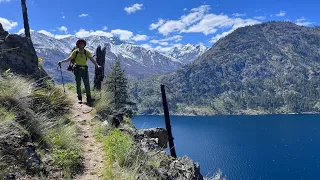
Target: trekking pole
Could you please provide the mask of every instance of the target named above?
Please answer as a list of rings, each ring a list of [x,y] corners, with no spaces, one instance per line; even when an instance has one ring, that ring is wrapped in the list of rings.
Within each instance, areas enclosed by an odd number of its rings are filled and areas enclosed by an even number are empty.
[[[60,69],[62,81],[64,92],[65,94],[66,92],[65,93],[64,81],[62,73],[61,65],[60,64],[57,68],[57,70],[60,66]]]

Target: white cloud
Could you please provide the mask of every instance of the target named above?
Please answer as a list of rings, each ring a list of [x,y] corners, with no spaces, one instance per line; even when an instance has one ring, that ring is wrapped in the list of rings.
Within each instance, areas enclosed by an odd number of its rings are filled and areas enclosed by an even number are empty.
[[[143,4],[136,4],[138,3],[135,4],[130,7],[125,7],[124,9],[127,13],[128,14],[135,13],[137,11],[141,10],[143,6]]]
[[[189,14],[181,16],[179,20],[170,20],[166,22],[158,28],[158,32],[164,35],[168,35],[169,33],[176,32],[176,31],[179,32],[188,26],[202,19],[205,15],[205,13],[209,11],[210,7],[209,5],[203,5],[196,8],[191,9]]]
[[[261,20],[265,20],[267,18],[264,16],[255,16],[254,19]]]
[[[233,13],[232,15],[236,17],[242,17],[246,16],[246,13],[241,13],[243,14],[239,13]]]
[[[90,31],[90,35],[104,36],[107,37],[113,37],[113,34],[109,33],[110,32],[106,32],[99,30],[95,31]]]
[[[134,34],[130,31],[126,30],[116,29],[117,30],[112,30],[111,33],[115,35],[118,35],[120,38],[120,40],[129,40],[133,35]]]
[[[139,34],[135,35],[132,39],[135,41],[144,41],[148,39],[147,35],[142,35]]]
[[[0,22],[2,25],[4,29],[4,30],[9,31],[19,25],[18,24],[18,23],[13,21],[7,20],[9,19],[1,18],[0,16]]]
[[[102,30],[105,30],[103,31],[107,30],[107,28],[105,25]]]
[[[65,16],[62,16],[63,19],[65,19]]]
[[[161,52],[163,52],[163,53],[168,51],[175,47],[179,47],[177,48],[182,47],[182,44],[178,43],[180,44],[175,44],[171,46],[164,47],[160,46],[155,47],[154,50]]]
[[[89,15],[84,13],[80,15],[78,16],[80,17],[87,17]]]
[[[308,26],[314,23],[307,21],[305,20],[308,20],[304,17],[302,17],[296,20],[296,24],[302,26]]]
[[[48,36],[51,37],[55,37],[55,35],[45,30],[42,30],[38,31],[38,32]]]
[[[162,39],[157,40],[155,39],[151,40],[150,43],[163,45],[167,45],[165,46],[169,45],[168,41],[172,41],[177,42],[182,40],[183,36],[179,35],[175,35],[177,36],[174,36]]]
[[[84,29],[80,29],[79,31],[75,33],[76,36],[80,38],[82,38],[94,35],[103,36],[109,37],[113,37],[114,36],[110,33],[99,30],[95,31],[91,30],[92,31],[87,31]]]
[[[16,34],[24,34],[25,32],[24,28],[23,28],[19,30]],[[30,32],[34,32],[34,30],[30,29]]]
[[[187,8],[185,8],[182,10],[187,11]]]
[[[223,14],[219,14],[207,13],[210,9],[210,5],[203,5],[196,8],[191,9],[189,14],[181,16],[178,20],[169,20],[165,21],[161,19],[156,24],[154,23],[150,25],[150,29],[158,29],[158,32],[164,35],[167,35],[174,32],[183,33],[181,32],[188,33],[202,33],[206,35],[216,33],[220,29],[234,29],[237,27],[241,27],[245,25],[249,25],[259,23],[259,21],[252,19],[243,19],[239,17],[247,15],[245,14],[234,13],[233,16],[237,16],[236,18],[232,17]]]
[[[225,31],[227,31],[224,29],[230,30],[230,29],[234,30],[239,27],[256,24],[261,22],[256,20],[248,18],[248,19],[237,18],[233,18],[223,14],[218,14],[220,15],[209,13],[211,14],[205,14],[197,23],[193,23],[192,25],[181,30],[180,33],[182,32],[187,33],[202,33],[205,35],[207,35],[215,33],[219,30],[221,29]]]
[[[75,33],[76,36],[80,38],[86,37],[90,36],[90,31],[86,31],[85,29],[80,29],[79,31]]]
[[[147,44],[144,44],[140,45],[140,46],[148,50],[152,50],[153,49],[151,45]]]
[[[181,31],[186,33],[191,32],[196,32],[200,33],[201,32],[206,35],[214,33],[217,31],[217,28],[224,28],[229,27],[233,25],[233,19],[230,18],[226,15],[207,14],[204,17],[199,23],[192,26],[188,29],[185,29]]]
[[[151,30],[155,29],[159,27],[164,24],[165,21],[162,19],[158,19],[158,22],[156,23],[152,23],[149,28]]]
[[[277,15],[275,16],[282,17],[286,15],[286,12],[282,10],[277,14],[275,14]]]
[[[167,42],[159,42],[160,45],[164,46],[168,46],[170,44]]]
[[[224,37],[231,33],[238,28],[243,27],[250,25],[252,25],[260,23],[259,21],[251,19],[244,19],[236,18],[238,19],[233,19],[232,22],[231,29],[220,34],[218,34],[211,39],[210,42],[213,43],[217,42],[219,39]]]
[[[218,40],[226,36],[235,30],[232,30],[234,29],[228,31],[221,33],[223,34],[218,34],[211,39],[210,42],[213,43],[217,42]]]
[[[60,31],[67,32],[67,28],[64,26],[60,26],[62,27],[58,28]]]
[[[66,34],[68,35],[55,35],[55,38],[58,39],[62,39],[67,37],[74,36],[70,34]]]
[[[0,3],[5,2],[11,2],[11,0],[0,0]]]

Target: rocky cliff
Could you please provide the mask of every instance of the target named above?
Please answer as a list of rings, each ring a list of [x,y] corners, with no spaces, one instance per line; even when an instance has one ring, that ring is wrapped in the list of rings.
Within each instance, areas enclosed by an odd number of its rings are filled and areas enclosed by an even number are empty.
[[[10,34],[4,30],[0,22],[0,73],[10,69],[10,71],[19,74],[34,78],[39,78],[47,75],[44,70],[40,67],[38,67],[38,58],[31,39],[14,34]]]

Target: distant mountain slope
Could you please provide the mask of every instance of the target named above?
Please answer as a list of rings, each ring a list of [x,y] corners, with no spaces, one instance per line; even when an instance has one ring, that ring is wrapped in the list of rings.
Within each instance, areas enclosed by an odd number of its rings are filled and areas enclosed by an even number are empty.
[[[185,59],[180,57],[176,58],[153,50],[149,50],[129,42],[122,41],[115,37],[95,36],[84,38],[87,42],[88,46],[86,48],[93,53],[95,52],[96,48],[100,45],[107,48],[106,59],[107,65],[111,63],[115,59],[118,54],[121,58],[122,65],[129,76],[136,77],[145,77],[156,74],[164,74],[169,73],[181,68],[184,65],[199,57],[205,46],[198,46],[198,51],[193,52],[192,57],[188,57],[186,61]],[[67,37],[62,39],[56,39],[37,32],[32,32],[31,36],[38,56],[43,58],[44,66],[45,70],[58,81],[60,81],[60,72],[56,70],[56,65],[58,61],[66,58],[75,44],[78,38],[74,36]],[[68,75],[65,77],[67,81],[72,81],[72,76]],[[94,67],[90,66],[90,71],[92,76],[93,68]]]
[[[194,62],[171,74],[147,79],[138,83],[133,83],[131,91],[139,104],[139,111],[146,114],[159,113],[161,110],[161,100],[159,94],[159,84],[163,83],[170,87],[169,100],[172,112],[179,114],[228,114],[251,113],[273,113],[320,112],[320,27],[314,27],[313,28],[300,26],[287,22],[269,22],[266,23],[240,28],[235,31],[226,37],[220,40]]]
[[[179,48],[178,47],[174,47],[174,48],[165,53],[166,54],[169,56],[173,57],[180,60],[181,61],[185,64],[189,64],[191,63],[197,58],[202,55],[205,51],[209,49],[209,48],[202,45],[195,45],[187,44]]]

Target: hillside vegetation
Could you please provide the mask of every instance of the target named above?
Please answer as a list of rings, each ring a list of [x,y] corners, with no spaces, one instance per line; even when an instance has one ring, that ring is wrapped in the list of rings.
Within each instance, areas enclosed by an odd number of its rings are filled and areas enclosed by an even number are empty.
[[[160,82],[168,86],[170,109],[174,114],[208,115],[213,114],[251,114],[274,113],[293,113],[320,112],[320,32],[319,27],[304,27],[288,22],[269,22],[261,24],[240,28],[216,43],[193,63],[173,73],[135,81],[130,84],[131,92],[139,105],[138,109],[140,114],[158,114],[162,112],[160,90]]]
[[[71,119],[69,110],[71,102],[68,96],[64,94],[62,88],[53,84],[51,80],[41,80],[37,81],[26,79],[14,74],[6,73],[0,77],[0,179],[19,179],[35,177],[51,179],[57,179],[61,178],[70,179],[72,175],[82,170],[82,165],[83,153],[81,147],[77,138],[75,124]]]

